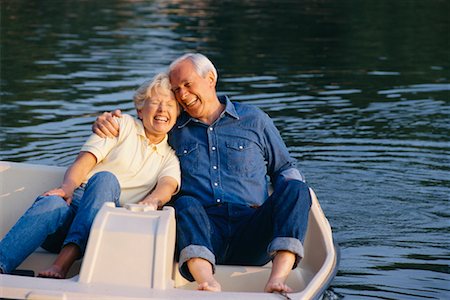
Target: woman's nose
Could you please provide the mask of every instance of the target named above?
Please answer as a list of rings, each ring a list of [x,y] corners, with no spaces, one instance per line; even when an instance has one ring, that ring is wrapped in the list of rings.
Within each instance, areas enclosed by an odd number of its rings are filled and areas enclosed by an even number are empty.
[[[167,109],[167,105],[164,103],[160,103],[158,107],[158,111],[165,111]]]

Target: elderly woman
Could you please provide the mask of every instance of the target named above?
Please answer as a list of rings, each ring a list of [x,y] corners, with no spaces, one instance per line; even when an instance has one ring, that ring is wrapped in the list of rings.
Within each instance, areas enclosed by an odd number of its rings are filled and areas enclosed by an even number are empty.
[[[155,209],[162,206],[178,191],[180,184],[180,171],[179,162],[174,152],[167,142],[167,134],[174,124],[179,113],[179,108],[172,92],[169,80],[166,74],[159,74],[150,82],[144,83],[133,96],[139,120],[127,115],[116,119],[121,132],[117,138],[101,138],[94,134],[85,143],[74,163],[67,169],[61,186],[46,192],[37,198],[34,203],[18,221],[0,243],[0,272],[7,273],[12,271],[40,245],[45,249],[59,254],[51,267],[39,273],[41,277],[64,278],[74,261],[83,255],[94,218],[104,202],[113,201],[118,206],[127,203],[139,203],[151,206]]]

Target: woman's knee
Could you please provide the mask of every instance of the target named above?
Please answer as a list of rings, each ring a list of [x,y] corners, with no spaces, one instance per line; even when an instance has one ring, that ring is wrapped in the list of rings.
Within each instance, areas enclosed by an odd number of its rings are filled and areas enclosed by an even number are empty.
[[[67,210],[69,206],[65,200],[61,197],[52,195],[53,196],[39,196],[35,201],[32,207],[35,210],[44,211],[48,211],[48,212],[52,211],[61,210]]]
[[[113,173],[106,171],[103,171],[96,173],[89,179],[87,183],[86,188],[88,187],[92,188],[93,187],[98,187],[102,189],[107,189],[116,193],[120,193],[120,186],[119,182],[117,178]]]
[[[89,179],[88,184],[93,184],[112,185],[118,185],[119,187],[119,183],[117,178],[113,173],[106,171],[103,171],[96,173]]]

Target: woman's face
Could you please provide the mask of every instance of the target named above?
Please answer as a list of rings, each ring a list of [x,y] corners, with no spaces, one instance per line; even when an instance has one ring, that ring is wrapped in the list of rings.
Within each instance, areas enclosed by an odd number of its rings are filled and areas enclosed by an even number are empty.
[[[147,138],[152,142],[155,143],[159,142],[171,129],[175,124],[178,114],[178,110],[179,110],[176,99],[171,91],[156,87],[153,91],[151,97],[144,102],[144,106],[139,110],[137,111],[139,117],[142,121],[144,126]]]

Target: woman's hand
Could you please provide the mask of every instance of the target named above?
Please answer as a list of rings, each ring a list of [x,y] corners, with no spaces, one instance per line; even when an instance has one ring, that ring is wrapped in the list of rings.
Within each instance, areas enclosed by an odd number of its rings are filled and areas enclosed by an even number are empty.
[[[69,193],[60,187],[60,188],[53,189],[46,192],[41,195],[44,196],[58,196],[63,198],[69,206],[71,204],[73,196],[73,193]]]
[[[138,203],[138,204],[145,205],[149,207],[151,207],[152,210],[157,210],[161,205],[161,201],[157,198],[152,197],[148,197],[143,200],[139,202]]]

